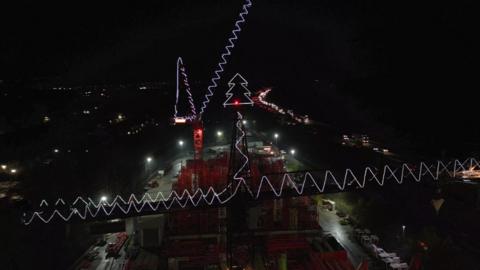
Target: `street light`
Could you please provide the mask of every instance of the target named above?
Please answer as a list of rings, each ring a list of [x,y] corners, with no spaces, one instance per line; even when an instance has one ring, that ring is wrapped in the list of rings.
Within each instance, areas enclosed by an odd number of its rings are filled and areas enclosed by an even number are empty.
[[[2,163],[1,168],[2,170],[6,170],[7,169],[7,165],[3,164]]]
[[[291,149],[290,152],[291,155],[295,155],[296,151],[295,149]]]
[[[144,171],[146,174],[149,170],[150,172],[152,161],[153,163],[153,158],[151,156],[147,156],[145,161],[147,161],[144,164]]]
[[[101,202],[105,204],[107,200],[107,197],[105,196],[101,196],[100,201]]]
[[[275,143],[276,145],[279,137],[279,134],[277,133],[274,134]]]
[[[59,149],[56,148],[52,151],[55,153],[59,153]]]
[[[180,140],[179,139],[178,144],[181,148],[184,144],[184,141],[183,140]]]
[[[217,137],[222,137],[223,136],[223,132],[221,131],[217,131],[216,135],[217,133]]]
[[[13,174],[17,173],[17,170],[16,169],[12,169],[9,171]]]
[[[242,120],[242,124],[245,125],[247,124],[247,120]]]

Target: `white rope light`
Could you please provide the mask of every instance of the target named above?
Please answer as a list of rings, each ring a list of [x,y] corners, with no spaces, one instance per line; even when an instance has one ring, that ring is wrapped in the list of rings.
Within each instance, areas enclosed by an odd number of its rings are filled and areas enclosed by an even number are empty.
[[[446,162],[438,161],[431,165],[421,162],[417,170],[413,169],[407,163],[395,168],[385,165],[381,171],[373,167],[365,167],[362,172],[356,174],[350,169],[346,169],[341,177],[335,175],[331,170],[327,170],[320,174],[316,172],[303,172],[303,181],[295,182],[292,178],[292,173],[285,173],[274,177],[282,181],[272,181],[273,176],[262,176],[259,184],[254,194],[249,188],[249,193],[253,199],[258,200],[264,193],[271,192],[277,197],[281,197],[285,190],[302,195],[308,187],[316,193],[323,193],[327,186],[340,192],[349,187],[364,189],[367,183],[377,184],[382,187],[388,179],[401,185],[404,180],[410,178],[417,182],[425,178],[436,180],[445,173],[453,177],[473,167],[480,168],[480,163],[474,158],[469,158],[463,161],[457,160]],[[74,217],[82,219],[93,219],[100,215],[109,217],[117,209],[126,215],[136,213],[140,214],[144,209],[152,211],[168,210],[175,206],[180,208],[197,207],[201,202],[207,205],[220,204],[225,204],[237,194],[241,185],[247,186],[245,179],[237,175],[237,183],[231,183],[219,191],[215,191],[213,187],[209,187],[206,191],[200,188],[192,193],[185,189],[180,195],[175,191],[170,192],[166,198],[161,191],[153,198],[148,193],[139,198],[132,194],[126,200],[121,196],[117,195],[111,202],[96,202],[89,198],[77,197],[67,211],[63,214],[58,208],[48,213],[43,208],[42,211],[35,211],[24,223],[28,225],[37,219],[47,224],[57,217],[67,222]],[[48,206],[47,200],[42,200],[40,206]],[[226,192],[231,186],[235,187],[231,193]],[[55,203],[63,201],[59,198]]]
[[[251,105],[253,107],[254,103],[250,97],[251,93],[249,89],[247,87],[248,83],[243,76],[238,73],[236,73],[230,80],[228,83],[229,89],[225,94],[227,98],[224,102],[223,107],[230,106]],[[245,101],[239,102],[241,101],[234,99],[233,101],[232,98],[234,97],[234,93],[232,93],[233,90],[236,85],[237,81],[240,81],[240,86],[243,91],[242,96],[244,97]]]
[[[255,98],[254,96],[254,101],[259,105],[263,105],[263,106],[280,114],[284,115],[288,115],[294,120],[297,122],[302,123],[306,123],[308,120],[308,116],[297,115],[291,110],[286,110],[275,104],[270,102],[266,101],[267,96],[272,90],[272,88],[267,88],[259,91],[257,96]]]
[[[207,93],[200,109],[200,117],[202,116],[207,106],[210,101],[210,97],[213,96],[213,90],[218,86],[217,82],[221,79],[221,75],[224,71],[224,65],[228,63],[227,57],[231,55],[231,49],[234,49],[235,43],[238,39],[238,33],[241,32],[241,24],[246,23],[245,16],[249,14],[249,9],[252,5],[252,0],[246,0],[242,7],[242,11],[239,13],[239,17],[235,23],[235,26],[231,33],[231,35],[225,47],[223,52],[220,57],[221,59],[217,66],[218,67],[214,70],[214,74],[210,81],[210,85],[207,88]]]
[[[184,78],[183,79],[183,84],[185,85],[185,89],[187,93],[188,100],[191,108],[191,115],[181,117],[181,118],[185,118],[191,120],[195,118],[196,118],[196,111],[193,98],[185,69],[185,67],[183,63],[183,60],[180,56],[177,60],[176,73],[176,101],[174,107],[174,119],[178,117],[178,110],[177,108],[179,100],[180,86],[180,77]]]
[[[235,174],[234,173],[233,179],[238,181],[239,184],[245,184],[243,185],[247,187],[248,192],[253,196],[253,194],[250,189],[250,188],[246,183],[245,179],[243,176],[239,176],[239,174],[243,172],[243,171],[247,166],[249,162],[249,160],[248,156],[244,153],[240,147],[241,144],[246,134],[245,133],[242,127],[243,123],[243,117],[241,113],[237,111],[238,120],[237,121],[236,126],[238,130],[239,130],[241,134],[236,141],[235,146],[236,149],[240,154],[243,158],[244,161]],[[238,189],[239,185],[235,188]]]
[[[65,205],[65,203],[63,199],[61,198],[57,199],[57,200],[55,204],[56,205],[60,204],[60,203],[64,205]]]

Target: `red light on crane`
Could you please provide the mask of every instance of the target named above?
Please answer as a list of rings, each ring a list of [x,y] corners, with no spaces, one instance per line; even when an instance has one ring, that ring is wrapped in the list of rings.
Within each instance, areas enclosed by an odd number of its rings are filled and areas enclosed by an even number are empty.
[[[194,149],[194,159],[201,159],[202,152],[203,146],[203,126],[201,122],[200,121],[196,121],[194,122],[193,123],[193,129]]]

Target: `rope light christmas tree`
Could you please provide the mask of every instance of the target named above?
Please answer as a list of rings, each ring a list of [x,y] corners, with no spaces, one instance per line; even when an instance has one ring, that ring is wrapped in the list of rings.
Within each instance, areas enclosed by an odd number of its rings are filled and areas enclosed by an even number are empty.
[[[226,99],[223,104],[224,107],[231,106],[249,105],[253,107],[254,103],[250,96],[251,96],[251,92],[247,87],[248,83],[244,77],[237,72],[228,83],[229,89],[226,93]]]

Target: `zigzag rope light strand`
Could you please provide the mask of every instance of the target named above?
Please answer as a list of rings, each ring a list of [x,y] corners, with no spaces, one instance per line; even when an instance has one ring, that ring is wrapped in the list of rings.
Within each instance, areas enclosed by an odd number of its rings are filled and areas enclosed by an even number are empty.
[[[467,171],[473,168],[480,168],[480,164],[476,158],[469,158],[463,161],[457,159],[449,162],[438,161],[434,164],[429,165],[424,162],[419,163],[418,169],[412,169],[411,165],[405,163],[396,167],[385,165],[381,170],[367,166],[361,172],[356,174],[350,169],[345,170],[342,177],[335,176],[334,172],[327,170],[321,173],[309,172],[303,172],[303,181],[295,182],[292,178],[291,173],[285,173],[276,177],[282,181],[271,181],[272,176],[262,176],[256,192],[249,191],[252,199],[257,200],[265,193],[270,192],[280,198],[285,191],[296,192],[299,196],[305,193],[306,188],[314,188],[317,193],[323,193],[327,186],[332,187],[339,191],[343,191],[348,185],[361,189],[365,188],[367,183],[377,184],[382,187],[388,180],[394,183],[401,184],[407,179],[413,179],[416,183],[426,179],[438,180],[442,174],[447,174],[453,177],[460,175],[463,171]],[[237,194],[241,185],[246,183],[242,177],[238,182],[229,185],[220,191],[215,191],[211,186],[207,190],[199,189],[192,193],[185,189],[180,195],[175,191],[170,192],[166,197],[161,191],[153,198],[147,193],[139,199],[132,193],[127,200],[118,195],[110,202],[94,201],[90,198],[77,197],[65,214],[55,208],[48,213],[44,211],[35,211],[31,216],[24,220],[24,224],[29,226],[35,219],[48,224],[56,217],[68,222],[73,216],[81,219],[94,218],[102,213],[106,216],[110,216],[116,209],[125,214],[134,213],[141,213],[145,208],[152,211],[169,210],[174,206],[182,208],[196,207],[201,203],[208,205],[219,204],[225,204]],[[54,207],[60,204],[65,207],[63,199],[57,199]],[[42,200],[39,206],[44,207],[50,206],[46,200]],[[235,187],[230,195],[227,191],[231,185]]]
[[[249,10],[252,5],[252,0],[246,0],[243,6],[242,5],[242,10],[239,14],[239,18],[236,20],[234,29],[232,30],[231,35],[225,47],[223,52],[220,57],[221,59],[214,71],[214,74],[210,81],[210,83],[207,89],[207,93],[200,109],[200,117],[202,116],[207,106],[210,101],[210,97],[213,96],[213,90],[218,87],[218,82],[221,78],[221,75],[224,71],[224,67],[228,62],[228,58],[231,54],[231,49],[235,48],[235,43],[238,39],[238,34],[242,31],[241,25],[246,22],[245,17],[249,12]]]

